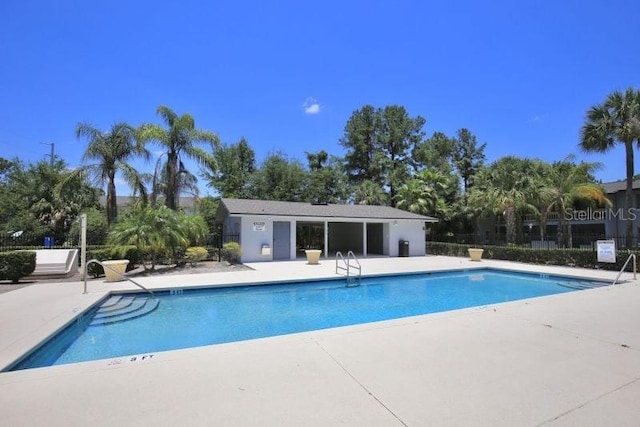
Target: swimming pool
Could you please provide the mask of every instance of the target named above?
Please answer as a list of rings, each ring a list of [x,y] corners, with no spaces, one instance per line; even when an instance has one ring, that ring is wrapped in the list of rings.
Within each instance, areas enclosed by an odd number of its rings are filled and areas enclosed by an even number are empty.
[[[344,279],[269,285],[198,289],[175,289],[157,294],[156,300],[148,299],[148,294],[127,294],[109,298],[80,316],[75,321],[8,370],[17,370],[102,359],[107,359],[244,340],[393,319],[561,293],[592,286],[581,281],[541,274],[513,273],[490,269],[363,278],[359,286],[346,287]],[[153,307],[138,318],[131,314],[140,313],[131,308],[148,304]]]

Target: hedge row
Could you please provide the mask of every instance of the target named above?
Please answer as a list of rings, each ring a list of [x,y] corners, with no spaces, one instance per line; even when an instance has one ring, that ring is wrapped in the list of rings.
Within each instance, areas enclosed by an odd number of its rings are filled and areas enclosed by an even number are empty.
[[[134,246],[119,247],[103,246],[91,246],[87,248],[87,260],[96,259],[100,261],[119,259],[128,259],[127,271],[131,270],[143,262],[143,254]],[[191,247],[178,254],[179,262],[189,262],[193,264],[203,260],[214,259],[217,248]],[[88,266],[87,270],[87,274],[95,278],[104,275],[104,270],[102,266],[94,263]]]
[[[34,272],[36,264],[36,252],[32,251],[12,251],[8,252],[0,253],[0,280],[10,280],[14,283],[18,283],[21,278],[29,275]]]
[[[476,247],[484,249],[482,257],[486,259],[506,260],[526,263],[591,268],[596,268],[619,271],[630,254],[627,250],[618,250],[616,256],[616,263],[597,263],[597,253],[592,250],[570,249],[539,249],[510,246],[477,246],[461,244],[434,242],[427,242],[427,254],[468,257],[468,248]],[[625,271],[632,271],[631,262]],[[640,252],[634,252],[638,256]]]

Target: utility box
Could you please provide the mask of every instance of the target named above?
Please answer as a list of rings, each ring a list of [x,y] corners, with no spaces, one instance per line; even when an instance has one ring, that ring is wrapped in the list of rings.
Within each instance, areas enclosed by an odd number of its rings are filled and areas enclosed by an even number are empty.
[[[271,255],[271,250],[270,246],[265,244],[261,246],[261,255],[263,256],[267,256]]]
[[[399,257],[409,257],[409,241],[403,240],[399,240],[399,249],[398,254],[399,252]]]

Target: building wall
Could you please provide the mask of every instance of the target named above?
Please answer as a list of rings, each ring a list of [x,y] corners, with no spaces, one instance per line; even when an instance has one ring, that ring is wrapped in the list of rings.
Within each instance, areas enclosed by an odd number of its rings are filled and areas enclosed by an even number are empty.
[[[386,255],[390,255],[390,241],[389,243],[390,227],[391,227],[390,223],[387,222],[383,224],[383,254]]]
[[[273,261],[273,221],[290,221],[290,259],[296,259],[296,217],[241,216],[243,217],[229,217],[225,222],[225,228],[232,232],[235,228],[240,234],[240,243],[242,250],[242,262]],[[383,251],[385,255],[396,257],[399,253],[399,240],[409,240],[409,256],[425,256],[425,239],[424,222],[407,220],[392,220],[383,224]],[[346,238],[357,239],[357,243],[362,249],[364,232],[363,220],[358,221],[346,219],[338,220],[332,218],[327,222],[331,223],[329,240],[335,239],[345,246],[352,246]],[[323,222],[327,219],[317,218],[305,218],[305,221],[316,221]],[[268,253],[263,256],[262,245],[266,245],[269,249]],[[330,252],[329,257],[333,256]]]
[[[634,195],[635,209],[626,210],[626,195],[624,191],[617,192],[617,193],[607,195],[614,205],[609,209],[611,209],[612,214],[608,215],[607,220],[605,223],[606,234],[609,236],[626,236],[627,226],[629,221],[633,221],[633,227],[636,237],[639,233],[640,221],[640,199],[640,191],[634,190]]]
[[[426,243],[424,226],[424,222],[420,221],[398,220],[393,220],[388,227],[388,235],[385,233],[385,240],[387,240],[389,247],[388,255],[396,258],[399,254],[399,241],[404,240],[409,241],[409,256],[424,256],[426,252],[425,249]],[[385,226],[385,232],[387,229]]]
[[[248,262],[269,261],[273,260],[273,220],[259,216],[247,217],[240,218],[241,222],[240,233],[240,243],[242,251],[241,262]],[[265,245],[270,249],[266,255],[262,255],[262,246]]]

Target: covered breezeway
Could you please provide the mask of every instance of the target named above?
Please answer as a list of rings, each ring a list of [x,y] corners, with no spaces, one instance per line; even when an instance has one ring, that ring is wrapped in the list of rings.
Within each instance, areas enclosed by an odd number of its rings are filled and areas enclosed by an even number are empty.
[[[353,251],[357,256],[388,255],[384,249],[384,230],[388,225],[381,223],[310,221],[298,221],[296,225],[296,252],[298,258],[305,257],[305,249],[319,249],[328,256],[339,251],[345,254],[349,251]]]

